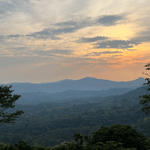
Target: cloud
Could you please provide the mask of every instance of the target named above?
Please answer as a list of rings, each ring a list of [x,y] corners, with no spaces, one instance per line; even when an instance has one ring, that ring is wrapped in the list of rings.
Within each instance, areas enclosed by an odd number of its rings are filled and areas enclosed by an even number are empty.
[[[3,40],[5,37],[4,36],[0,36],[0,40]]]
[[[81,43],[88,43],[97,41],[102,40],[108,39],[108,37],[100,36],[96,36],[98,37],[89,38],[85,38],[83,37],[76,41],[76,42]]]
[[[116,25],[119,20],[124,20],[125,18],[125,16],[123,15],[107,15],[109,16],[104,16],[96,20],[98,21],[96,21],[99,25],[108,26]]]
[[[47,29],[42,30],[44,31],[35,32],[31,34],[28,34],[25,36],[30,37],[34,37],[36,39],[46,39],[44,40],[48,39],[55,40],[60,40],[60,38],[59,37],[55,37],[54,34],[53,36],[51,30]]]
[[[109,54],[122,53],[122,51],[105,51],[103,52],[94,52],[84,55],[85,56],[100,56],[102,54]]]
[[[76,22],[72,20],[68,21],[59,23],[55,23],[56,26],[66,27],[67,26],[73,26],[77,25],[77,22]]]
[[[0,15],[8,14],[10,11],[14,10],[14,6],[13,3],[3,2],[5,1],[0,1],[0,6],[1,10],[0,11]]]
[[[150,29],[149,29],[142,31],[136,34],[137,35],[129,40],[133,41],[135,43],[142,44],[140,43],[146,42],[150,42]]]
[[[130,41],[126,40],[128,41],[122,40],[111,40],[113,41],[109,41],[99,42],[95,44],[92,45],[99,45],[94,47],[99,48],[113,48],[122,49],[133,48],[133,44],[136,45],[138,45],[140,43],[136,41]]]
[[[7,56],[8,55],[7,51],[10,51],[9,54],[10,55],[14,54],[12,55],[16,57],[20,56],[33,57],[37,56],[35,57],[50,57],[52,58],[53,56],[58,57],[64,57],[73,55],[74,51],[75,50],[65,50],[55,49],[44,51],[46,50],[32,50],[26,47],[22,47],[24,46],[20,47],[15,47],[9,48],[5,48],[5,50],[1,50],[0,48],[1,53],[0,55],[1,57],[3,53],[4,56]]]
[[[10,38],[14,38],[12,37],[17,38],[22,36],[23,35],[16,34],[14,35],[9,35],[6,37]]]
[[[18,51],[18,53],[22,51],[27,49],[28,48],[23,46],[21,47],[17,47],[5,48],[7,50],[14,50]]]
[[[55,35],[59,35],[65,33],[71,33],[77,31],[79,29],[81,29],[87,26],[88,26],[89,23],[87,21],[79,22],[81,23],[76,23],[74,22],[70,23],[70,21],[65,22],[59,23],[56,24],[56,25],[61,27],[58,29],[53,29],[47,28],[49,29],[43,29],[42,31],[31,33],[33,34],[29,34],[25,35],[28,36],[40,39],[46,39],[51,38],[53,40],[58,40],[61,38],[55,37]],[[74,24],[74,27],[68,27],[69,24]],[[67,25],[68,26],[66,27],[64,28],[65,25]]]
[[[4,1],[0,1],[0,6],[1,10],[0,11],[0,15],[5,15],[5,17],[12,14],[9,12],[14,12],[12,13],[17,12],[23,11],[25,12],[29,12],[27,13],[31,12],[30,9],[30,1],[28,0],[21,0],[23,1],[17,0],[9,0],[11,1],[6,0]]]
[[[73,54],[73,50],[62,50],[55,49],[51,50],[45,51],[40,50],[36,50],[32,52],[35,54],[37,54],[41,56],[50,56],[63,55],[72,55]]]
[[[94,19],[90,18],[85,18],[84,20],[78,21],[68,21],[64,22],[56,23],[54,25],[59,27],[58,29],[54,29],[50,28],[44,29],[41,31],[26,35],[27,36],[33,37],[36,38],[45,39],[49,38],[54,39],[60,39],[54,36],[57,35],[59,35],[65,33],[63,34],[67,33],[71,33],[75,32],[80,29],[87,27],[93,26],[102,25],[108,26],[117,24],[117,21],[123,19],[124,19],[124,14],[123,16],[119,15],[112,15],[114,16],[110,15],[111,16],[106,15],[108,16],[104,16],[99,19],[92,20]]]

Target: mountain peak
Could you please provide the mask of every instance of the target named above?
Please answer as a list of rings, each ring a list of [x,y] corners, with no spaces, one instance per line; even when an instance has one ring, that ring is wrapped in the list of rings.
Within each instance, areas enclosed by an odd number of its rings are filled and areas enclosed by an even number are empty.
[[[97,79],[97,78],[86,76],[88,77],[86,77],[82,79]]]
[[[145,79],[141,77],[140,77],[137,79]]]
[[[138,78],[132,81],[139,80],[145,80],[145,78],[140,77]]]
[[[85,77],[78,80],[89,80],[94,79],[101,80],[93,77],[86,76],[88,77]]]

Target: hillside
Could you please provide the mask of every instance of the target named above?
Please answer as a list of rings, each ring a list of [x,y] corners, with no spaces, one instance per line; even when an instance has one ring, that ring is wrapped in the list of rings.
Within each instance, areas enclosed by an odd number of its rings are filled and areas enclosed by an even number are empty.
[[[13,112],[16,110],[23,110],[24,114],[17,119],[16,118],[15,124],[2,124],[0,128],[0,141],[6,144],[15,144],[20,140],[24,140],[30,145],[34,145],[37,143],[46,147],[57,145],[65,141],[73,141],[73,134],[76,132],[80,133],[84,136],[86,132],[90,135],[97,130],[102,126],[109,126],[109,127],[113,124],[128,124],[130,125],[139,132],[144,134],[146,137],[150,137],[149,122],[150,117],[141,111],[143,106],[139,105],[140,100],[139,97],[146,94],[150,94],[150,92],[146,91],[148,86],[144,86],[130,91],[121,95],[116,95],[105,97],[92,97],[79,99],[69,100],[57,103],[55,102],[42,103],[34,106],[16,104],[15,108],[6,112]]]
[[[14,92],[14,93],[21,94],[19,93],[36,92],[41,92],[52,93],[63,92],[68,90],[72,90],[89,91],[95,91],[108,90],[114,88],[130,88],[134,89],[138,87],[143,86],[143,83],[145,83],[145,79],[140,77],[140,78],[137,79],[132,81],[122,82],[113,81],[100,79],[88,77],[85,78],[77,80],[65,80],[49,83],[42,83],[38,84],[30,83],[17,83],[3,84],[6,85],[12,85]]]
[[[59,102],[68,101],[66,100],[71,101],[75,99],[87,98],[94,97],[105,97],[113,95],[120,95],[132,90],[131,88],[111,88],[113,89],[98,91],[88,91],[70,90],[62,92],[54,93],[38,92],[20,93],[21,97],[16,102],[16,104],[27,105],[36,105],[41,103],[42,102]]]

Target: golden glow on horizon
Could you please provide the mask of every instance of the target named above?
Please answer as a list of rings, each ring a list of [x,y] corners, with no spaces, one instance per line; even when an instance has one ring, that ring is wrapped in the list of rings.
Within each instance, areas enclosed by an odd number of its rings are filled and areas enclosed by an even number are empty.
[[[39,39],[29,41],[28,39],[27,43],[28,41],[27,45],[33,50],[37,49],[46,50],[59,49],[63,50],[67,49],[72,50],[74,51],[72,57],[85,57],[94,59],[98,59],[104,56],[107,57],[109,57],[115,55],[119,55],[114,58],[122,58],[126,57],[126,51],[125,51],[121,49],[103,49],[95,49],[93,43],[94,42],[88,43],[79,43],[73,42],[82,37],[86,38],[90,38],[98,36],[105,36],[109,38],[111,39],[109,40],[128,40],[136,35],[134,32],[135,26],[135,24],[130,24],[122,24],[114,26],[106,27],[96,27],[98,26],[93,27],[89,27],[82,29],[81,29],[74,33],[61,34],[58,36],[56,36],[64,40],[49,40],[51,39],[43,40],[37,40]],[[102,54],[98,56],[90,55],[90,53],[95,52],[103,52],[105,51],[122,51],[122,53],[118,53]],[[140,51],[141,47],[141,44],[128,49],[129,50],[128,52],[130,56],[130,59],[133,59],[132,58],[135,53],[135,52],[131,50],[137,49],[137,51]],[[146,49],[148,53],[148,46],[147,47],[143,47],[142,45],[142,49]],[[61,55],[64,57],[69,57],[66,55],[60,54],[61,57]],[[143,52],[143,50],[141,52],[145,53],[145,50]],[[44,44],[45,46],[45,47],[43,46]]]
[[[131,28],[131,24],[129,25],[119,25],[108,27],[104,27],[100,28],[97,32],[101,34],[100,35],[108,37],[111,37],[111,39],[116,40],[128,40],[128,38],[130,38],[134,36],[134,33],[132,29]]]

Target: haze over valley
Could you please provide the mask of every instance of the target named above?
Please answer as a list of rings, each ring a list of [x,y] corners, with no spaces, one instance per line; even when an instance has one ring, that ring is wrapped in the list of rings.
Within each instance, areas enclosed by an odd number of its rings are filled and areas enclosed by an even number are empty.
[[[118,82],[107,80],[99,79],[88,77],[85,78],[77,80],[64,80],[56,82],[40,84],[26,83],[19,83],[5,84],[2,86],[6,85],[8,86],[12,85],[13,86],[14,94],[19,94],[22,96],[21,97],[16,103],[25,105],[23,104],[33,105],[38,104],[42,102],[59,102],[64,100],[75,99],[83,98],[88,97],[106,97],[112,95],[120,95],[137,88],[138,87],[143,86],[144,82],[145,84],[145,79],[141,77],[135,80],[126,82]]]

